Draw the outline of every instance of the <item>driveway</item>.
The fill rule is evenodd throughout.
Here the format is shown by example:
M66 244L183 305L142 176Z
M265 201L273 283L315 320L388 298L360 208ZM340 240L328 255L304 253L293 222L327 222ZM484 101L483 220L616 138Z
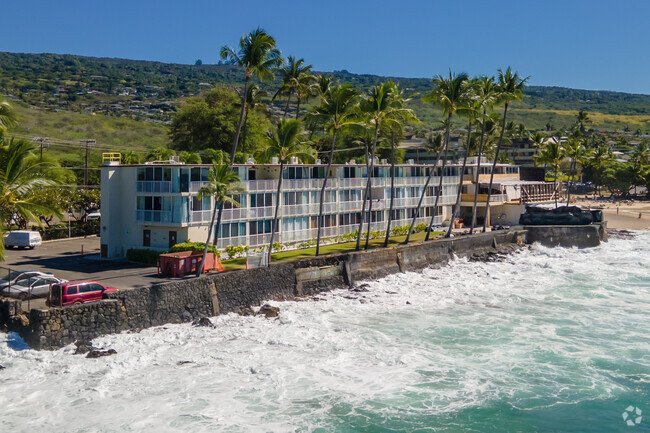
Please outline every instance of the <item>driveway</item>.
M41 246L32 250L26 249L6 249L5 254L5 262L0 262L0 275L5 276L9 270L33 270L52 273L57 277L69 280L95 280L105 285L125 289L143 286L163 281L167 278L157 276L157 267L136 264L125 261L103 260L99 259L100 245L100 238L95 236L80 238L44 242ZM43 301L37 300L30 306L38 308Z

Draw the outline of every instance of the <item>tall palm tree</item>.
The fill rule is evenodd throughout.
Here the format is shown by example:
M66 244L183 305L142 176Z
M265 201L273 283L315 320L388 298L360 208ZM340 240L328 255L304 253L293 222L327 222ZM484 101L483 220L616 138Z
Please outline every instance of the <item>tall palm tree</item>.
M170 159L170 157L175 155L174 150L170 149L163 145L152 147L146 157L147 160L160 161L166 161Z
M218 212L216 227L216 234L214 244L216 248L218 242L219 230L221 222L224 202L236 206L240 205L232 196L246 191L240 181L239 173L231 170L229 163L219 163L215 162L209 171L208 178L208 182L201 187L198 192L197 197L199 199L206 197L214 197L215 201L210 224L208 229L208 233L201 262L197 269L196 276L200 276L204 269L215 220L215 216Z
M534 158L536 164L541 164L548 165L554 170L554 187L555 205L557 208L557 200L558 196L557 189L557 181L560 169L560 165L565 156L563 149L559 141L549 140L544 146L537 157Z
M293 94L297 93L301 78L307 75L311 76L310 72L312 68L312 65L304 65L304 59L297 59L293 56L288 56L286 61L283 66L278 68L277 70L282 76L282 84L271 100L275 100L279 95L287 95L287 100L284 112L283 119L285 118L289 110L290 101Z
M484 77L479 78L475 91L476 93L476 100L477 108L481 113L481 120L480 122L481 130L479 146L477 154L477 162L475 182L474 200L472 210L472 216L470 230L470 234L472 234L476 223L478 196L480 183L479 180L480 176L481 160L483 156L486 133L486 128L488 120L488 112L492 110L497 98L497 94L495 86L494 77Z
M581 133L583 135L586 131L586 125L591 123L592 122L590 118L589 117L587 112L581 110L576 114L576 118L575 129Z
M503 142L503 135L506 128L507 110L510 102L523 99L523 91L525 84L529 77L521 78L517 73L512 71L509 66L504 73L501 69L498 70L498 83L497 87L498 91L498 96L499 102L504 102L504 108L503 123L491 172L487 199L486 204L486 212L483 224L483 232L487 231L487 222L489 218L489 208L494 176L501 146Z
M245 116L243 125L242 138L242 151L245 152L246 150L246 137L248 122L248 117L250 110L254 110L258 106L262 106L261 98L266 97L268 92L260 89L255 83L249 85L246 96L246 101Z
M451 237L455 219L460 212L460 208L462 188L464 181L464 175L468 156L472 146L471 133L472 129L472 125L481 110L478 104L478 88L479 84L478 80L465 81L465 91L463 94L462 106L458 108L458 114L468 119L467 137L466 150L464 155L462 167L460 171L459 181L456 199L453 209L450 223L446 237Z
M307 120L311 122L325 124L332 134L332 138L327 165L319 200L319 213L317 225L317 233L316 256L319 255L320 240L323 214L323 209L324 197L335 149L337 132L343 128L354 123L354 115L358 107L359 93L352 85L346 84L338 85L321 93L321 104L307 115Z
M576 137L570 137L564 145L564 155L570 159L570 167L569 171L571 176L569 181L567 197L567 205L571 204L570 203L571 188L573 183L573 178L577 173L577 165L583 163L587 155L587 151L582 142Z
M43 203L39 198L39 194L44 188L56 185L55 174L52 164L46 160L41 162L36 155L37 146L33 143L23 140L12 139L0 142L0 231L4 231L4 225L16 214L26 220L40 221L35 214L60 216L60 210L52 203ZM0 260L4 260L4 242L0 236Z
M393 111L391 115L391 122L388 126L390 131L391 150L390 189L390 201L384 247L388 247L394 206L394 200L395 196L394 192L395 174L395 137L396 133L400 138L403 136L403 127L406 122L415 123L420 123L413 110L406 108L406 103L412 99L413 94L408 98L404 96L404 92L396 86L396 92L393 96Z
M396 122L395 112L399 106L399 102L394 99L399 92L397 87L391 80L372 87L366 97L360 104L360 109L365 115L374 128L374 137L369 157L367 179L365 193L362 199L362 207L361 218L359 224L359 233L357 240L356 250L360 250L360 240L363 227L366 201L369 200L368 213L368 231L365 244L367 250L372 220L372 211L371 188L374 169L374 163L379 129L382 123L390 124Z
M302 129L302 123L294 118L290 120L281 120L278 124L275 132L269 135L267 146L264 152L266 157L277 156L280 163L276 196L276 206L271 231L268 254L268 265L270 265L270 260L275 233L277 229L279 205L281 200L282 184L284 165L288 162L291 157L297 157L306 160L313 160L314 153L312 149L305 146L300 140L300 136Z
M429 169L429 173L426 180L417 205L413 212L412 220L404 243L408 244L416 222L419 217L423 201L430 182L435 172L442 155L443 143L442 135L439 132L436 136L430 135L429 138L429 142L427 147L429 151L436 152L437 155L434 164Z
M443 112L446 117L446 127L443 150L444 156L441 169L438 189L430 222L427 229L425 240L429 240L431 231L437 211L438 204L442 189L443 184L444 172L447 156L452 115L461 107L466 87L464 83L469 79L466 73L454 74L450 70L448 78L439 75L433 79L434 89L428 94L423 97L423 102L430 102L442 108Z
M235 155L237 148L244 115L247 90L250 79L255 75L260 81L271 80L274 78L273 72L282 62L279 49L276 48L276 40L262 29L258 27L257 29L245 35L240 39L238 52L228 46L223 46L220 51L220 55L221 59L226 60L230 63L244 68L245 72L245 81L241 96L241 109L239 121L235 133L233 145L231 151L230 166L234 163Z
M299 119L300 115L300 105L303 100L307 101L311 97L318 94L317 83L316 84L317 79L314 75L307 73L302 73L299 77L295 79L296 83L296 96L297 100L296 111L296 119Z

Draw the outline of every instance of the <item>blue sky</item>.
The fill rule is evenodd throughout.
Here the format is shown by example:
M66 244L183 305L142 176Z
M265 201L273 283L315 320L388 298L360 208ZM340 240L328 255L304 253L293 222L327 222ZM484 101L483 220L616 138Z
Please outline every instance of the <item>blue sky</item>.
M650 94L650 2L645 0L456 1L452 0L372 1L286 1L156 0L67 1L22 0L3 2L3 27L0 51L40 53L47 52L186 63L201 59L205 63L217 63L220 45L235 45L242 34L260 26L275 37L283 54L302 57L318 71L347 70L351 72L404 77L431 77L452 70L473 75L494 73L498 68L510 65L522 75L531 75L530 84Z

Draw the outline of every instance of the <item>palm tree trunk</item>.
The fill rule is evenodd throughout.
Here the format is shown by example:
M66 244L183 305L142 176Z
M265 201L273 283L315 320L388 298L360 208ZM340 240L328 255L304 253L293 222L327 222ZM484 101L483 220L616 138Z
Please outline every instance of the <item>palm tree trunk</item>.
M366 183L366 187L364 188L364 192L362 198L362 205L361 216L358 231L356 246L355 250L358 251L360 248L360 244L361 234L363 230L363 220L365 212L366 199L369 193L369 185L370 184ZM364 145L365 149L366 163L367 173L371 172L370 171L369 150L367 145Z
M559 171L559 165L557 165L555 170L554 179L554 190L555 208L559 207L558 206L557 204L558 198L558 192L557 179Z
M486 232L487 227L487 223L489 216L489 207L492 190L494 175L499 154L502 143L503 137L505 131L507 111L508 107L508 102L506 102L504 108L504 113L503 124L501 129L494 160L492 167L487 198L485 216L483 224L483 232Z
M249 111L249 107L247 105L245 112L245 116L243 125L242 138L242 152L244 152L245 154L246 149L246 145L247 127L247 123Z
M387 227L386 230L386 234L384 243L384 247L387 247L390 235L392 216L394 205L394 191L395 169L394 141L394 133L395 132L391 131L391 171L390 202Z
M246 100L247 90L249 78L246 76L245 85L242 94L241 108L239 120L237 128L235 134L233 145L231 152L230 163L231 167L234 164L235 156L237 149L239 138L240 132L242 127L244 114L246 105Z
M280 200L281 189L284 160L281 160L280 167L280 171L277 190L276 195L276 204L275 215L272 223L270 240L269 245L268 260L267 265L270 266L271 260L271 254L274 238L274 236L278 219L278 215Z
M369 220L368 222L367 235L364 248L366 250L368 249L369 239L371 230L372 220L372 179L374 172L374 162L375 158L376 146L378 138L378 130L379 124L377 121L375 129L375 135L371 155L370 167L370 171L368 177L368 192L367 199L369 199L368 210Z
M577 161L573 160L570 165L570 178L568 182L567 201L567 206L571 205L570 204L571 187L573 182L573 177L575 176L575 172L577 167Z
M197 278L202 274L205 266L205 261L206 259L211 237L214 224L215 217L217 213L217 209L219 209L219 223L221 219L222 209L224 205L215 203L215 206L213 210L210 225L208 231L208 235L206 240L201 262L197 268L196 275ZM218 233L218 226L217 231Z
M319 203L319 213L317 225L317 235L316 256L319 256L320 239L322 222L323 214L324 200L324 196L331 166L335 147L335 142L337 129L335 128L333 131L333 135L332 142L329 154L329 158L321 191Z
M444 157L439 176L440 176L438 190L436 194L436 198L434 204L434 208L429 224L427 228L427 232L425 237L425 241L429 240L431 231L435 218L437 215L437 211L439 199L441 195L443 186L444 170L446 164L449 139L450 131L450 127L451 113L448 114L447 124L445 136L444 153Z
M478 153L478 158L476 171L477 171L476 175L474 199L472 214L472 219L471 223L470 234L472 234L475 227L477 212L477 203L480 183L479 183L481 160L483 150L485 129L485 111L484 109L482 126L480 143Z
M459 183L456 200L454 208L450 225L447 233L445 237L447 238L451 237L454 222L456 217L459 213L460 209L461 196L462 188L464 180L464 173L465 169L471 141L471 118L468 125L468 140L461 170Z
M299 119L299 111L300 107L301 99L299 96L297 99L296 117L296 119Z
M283 116L283 120L285 119L288 113L289 108L290 100L292 94L292 90L291 89L288 95L287 101L284 114Z
M411 224L404 243L409 244L410 236L413 231L417 218L419 218L419 214L427 189L442 155L442 148L440 148L437 154L436 160L433 166L430 171L426 181L417 206L414 210L414 213Z

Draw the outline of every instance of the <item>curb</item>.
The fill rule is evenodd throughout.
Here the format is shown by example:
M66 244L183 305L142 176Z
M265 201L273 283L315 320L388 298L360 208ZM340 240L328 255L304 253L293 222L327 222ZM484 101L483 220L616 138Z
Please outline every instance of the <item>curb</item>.
M42 242L43 244L64 241L75 240L82 239L86 239L96 237L94 238L99 238L99 235L86 235L88 236L83 236L66 238L47 240L43 240Z

